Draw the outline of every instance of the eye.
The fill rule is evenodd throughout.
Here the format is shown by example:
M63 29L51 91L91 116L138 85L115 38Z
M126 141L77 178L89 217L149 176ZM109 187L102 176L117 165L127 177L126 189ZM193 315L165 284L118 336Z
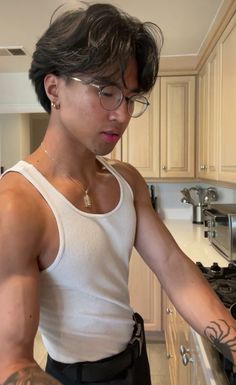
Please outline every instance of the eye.
M120 93L120 90L115 86L105 86L101 88L101 92L102 96L110 98L115 96Z

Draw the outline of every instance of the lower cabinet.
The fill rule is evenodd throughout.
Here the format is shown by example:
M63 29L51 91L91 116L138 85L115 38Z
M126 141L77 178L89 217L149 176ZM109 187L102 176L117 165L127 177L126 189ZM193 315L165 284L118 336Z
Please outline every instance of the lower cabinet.
M130 272L129 283L130 299L131 305L135 311L141 314L144 319L145 330L149 332L158 332L162 331L162 300L161 302L162 294L161 285L153 273L149 268L144 262L141 257L135 249L133 249L130 264Z
M165 310L164 323L164 328L167 352L167 360L168 358L171 385L228 385L228 381L222 370L219 355L209 342L196 333L183 319L178 313L165 294L164 299Z
M189 327L180 316L170 301L166 297L166 304L164 328L166 343L167 354L167 358L169 362L169 368L171 383L171 385L190 385L192 359L190 350L189 349Z

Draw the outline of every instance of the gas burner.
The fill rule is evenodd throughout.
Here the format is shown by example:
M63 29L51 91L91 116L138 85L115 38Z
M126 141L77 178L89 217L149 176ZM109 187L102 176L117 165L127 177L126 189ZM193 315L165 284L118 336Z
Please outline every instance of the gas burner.
M220 267L217 263L213 263L210 267L203 266L201 262L197 262L196 264L199 268L220 299L229 310L234 318L236 319L236 261L231 261L227 267ZM222 367L229 381L229 385L236 385L236 374L234 370L233 364L219 353L220 358L222 363Z
M202 272L204 276L210 284L225 306L229 308L232 304L236 302L236 266L233 262L229 263L227 267L221 267L215 262L209 267L203 266L201 262L197 262L197 266L199 267Z
M236 281L233 282L229 280L225 279L215 279L217 280L213 280L209 281L209 282L214 290L226 307L230 307L232 304L236 302Z

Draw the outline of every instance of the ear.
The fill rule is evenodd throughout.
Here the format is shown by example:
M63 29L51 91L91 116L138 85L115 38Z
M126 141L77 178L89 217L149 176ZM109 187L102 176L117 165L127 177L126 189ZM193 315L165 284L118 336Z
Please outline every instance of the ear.
M47 96L51 102L56 104L60 104L59 100L58 99L58 91L59 79L56 75L52 74L47 74L44 79L44 86Z

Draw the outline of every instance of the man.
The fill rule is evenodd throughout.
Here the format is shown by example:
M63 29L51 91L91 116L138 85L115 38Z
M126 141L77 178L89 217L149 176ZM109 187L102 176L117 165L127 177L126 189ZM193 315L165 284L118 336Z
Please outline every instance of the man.
M110 5L94 4L84 10L79 9L62 15L51 25L37 44L29 74L41 103L50 116L48 128L42 144L37 150L6 173L0 182L0 239L2 246L0 253L0 303L3 310L0 325L0 384L63 384L150 385L150 379L142 320L130 307L128 291L128 262L133 245L156 275L180 313L199 333L209 335L214 328L217 341L217 327L229 333L229 339L236 339L235 322L194 265L181 251L152 208L145 181L132 166L118 162L109 163L103 156L111 152L127 127L131 117L139 117L149 105L148 97L157 77L162 33L152 23L141 23ZM39 325L48 354L46 374L33 361L33 343ZM236 363L235 348L224 343L219 349Z

